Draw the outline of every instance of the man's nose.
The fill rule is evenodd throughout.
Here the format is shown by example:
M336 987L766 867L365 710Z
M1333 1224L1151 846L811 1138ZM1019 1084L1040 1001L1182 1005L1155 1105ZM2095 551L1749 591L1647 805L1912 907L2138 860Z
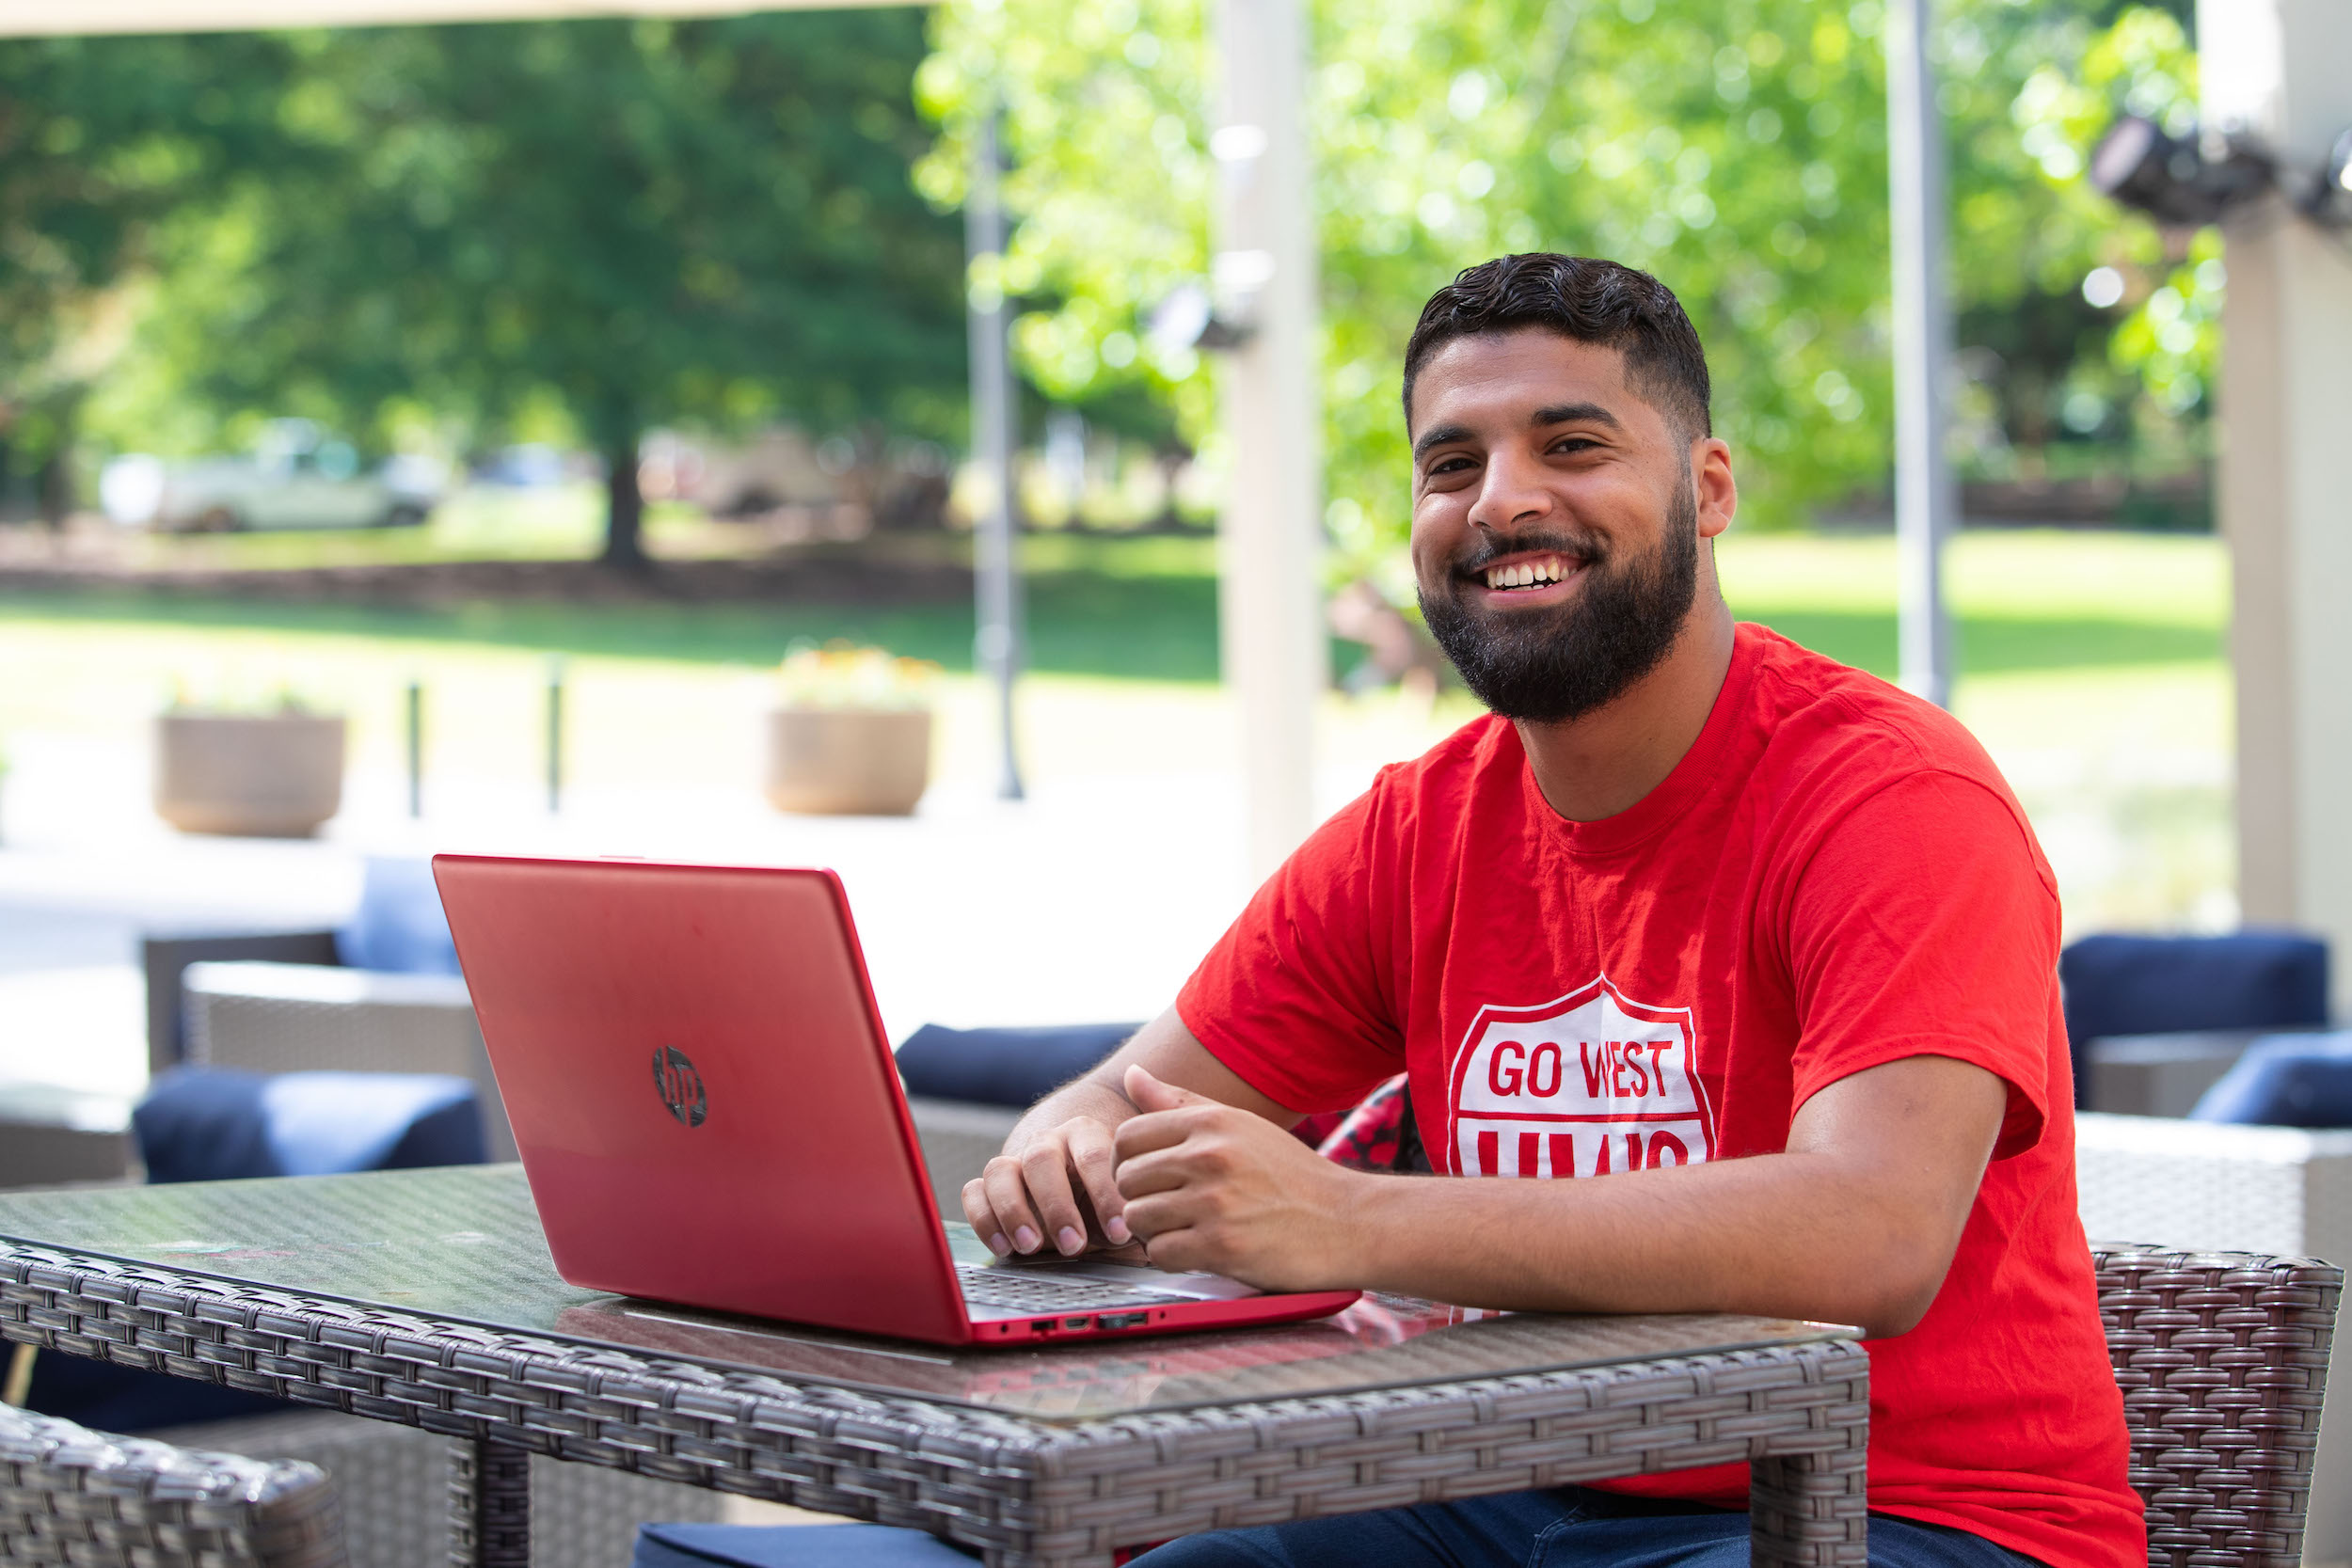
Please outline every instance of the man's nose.
M1477 498L1469 514L1469 521L1475 527L1501 531L1528 520L1548 515L1553 504L1540 465L1513 453L1493 453L1489 457Z

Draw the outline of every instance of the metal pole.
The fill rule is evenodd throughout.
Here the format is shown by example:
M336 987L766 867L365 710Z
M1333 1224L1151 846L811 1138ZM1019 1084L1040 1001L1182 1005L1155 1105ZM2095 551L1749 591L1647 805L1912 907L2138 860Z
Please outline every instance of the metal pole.
M1221 0L1219 39L1224 83L1218 132L1212 141L1222 166L1215 275L1250 287L1249 336L1225 358L1220 373L1222 427L1231 460L1230 487L1221 523L1220 590L1223 674L1240 707L1248 862L1253 876L1267 876L1304 838L1314 824L1311 735L1327 660L1321 592L1320 390L1315 365L1316 259L1302 101L1307 33L1300 0Z
M965 213L968 261L967 304L973 458L985 477L985 499L975 534L976 663L995 688L1000 753L999 797L1008 800L1024 798L1014 724L1015 686L1022 657L1020 584L1017 570L1012 461L1014 443L1014 390L1008 363L1006 307L996 272L1004 245L1004 223L997 192L1001 162L995 111L983 119L975 150Z
M560 656L551 656L546 665L546 776L548 809L551 816L560 812L563 780L565 662Z
M408 813L412 818L421 818L422 734L423 688L421 681L412 679L407 685L405 694L405 729L408 800Z
M1896 525L1899 571L1899 679L1905 689L1940 705L1949 705L1953 674L1952 639L1942 582L1943 547L1958 519L1957 495L1945 451L1947 372L1953 348L1945 243L1947 205L1944 141L1928 49L1933 0L1891 0L1886 11L1885 48L1889 147L1896 445Z

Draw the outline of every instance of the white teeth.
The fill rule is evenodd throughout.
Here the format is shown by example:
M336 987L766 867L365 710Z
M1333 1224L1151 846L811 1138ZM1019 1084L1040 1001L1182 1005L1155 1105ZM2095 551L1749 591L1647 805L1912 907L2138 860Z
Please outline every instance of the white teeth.
M1485 577L1489 589L1503 589L1531 586L1539 583L1552 583L1562 580L1566 567L1559 557L1546 557L1533 562L1524 562L1488 569Z

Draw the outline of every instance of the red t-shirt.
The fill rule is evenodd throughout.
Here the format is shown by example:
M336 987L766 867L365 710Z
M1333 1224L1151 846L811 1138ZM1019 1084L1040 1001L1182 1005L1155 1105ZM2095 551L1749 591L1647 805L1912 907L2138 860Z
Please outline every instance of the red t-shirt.
M2071 1077L2055 971L2059 925L2055 883L2022 812L1981 747L1946 713L1759 627L1740 625L1727 678L1697 741L1661 784L1625 813L1583 824L1560 818L1539 793L1514 726L1492 717L1472 722L1415 761L1386 768L1367 793L1325 824L1258 894L1182 990L1180 1015L1211 1053L1265 1095L1302 1113L1347 1105L1385 1077L1406 1070L1425 1145L1441 1173L1505 1177L1579 1176L1783 1150L1796 1109L1831 1082L1890 1060L1929 1053L1979 1064L2008 1084L2007 1117L1946 1281L1921 1323L1871 1345L1871 1507L1970 1531L2060 1568L2146 1562L2141 1504L2126 1481L2127 1439L2076 1205ZM1744 1465L1643 1478L1624 1489L1745 1506Z

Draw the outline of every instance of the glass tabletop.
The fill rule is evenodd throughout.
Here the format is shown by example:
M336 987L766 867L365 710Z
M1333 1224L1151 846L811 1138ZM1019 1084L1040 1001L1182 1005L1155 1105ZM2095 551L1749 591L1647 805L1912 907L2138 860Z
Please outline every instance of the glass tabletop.
M0 1237L390 1311L635 1351L657 1357L1062 1420L1463 1381L1851 1338L1856 1331L1820 1323L1724 1314L1588 1316L1482 1312L1394 1296L1369 1296L1332 1319L1282 1326L1074 1341L1036 1348L946 1348L723 1314L572 1287L557 1275L520 1166L492 1166L0 1195ZM949 1229L959 1253L977 1262L989 1256L960 1225Z

